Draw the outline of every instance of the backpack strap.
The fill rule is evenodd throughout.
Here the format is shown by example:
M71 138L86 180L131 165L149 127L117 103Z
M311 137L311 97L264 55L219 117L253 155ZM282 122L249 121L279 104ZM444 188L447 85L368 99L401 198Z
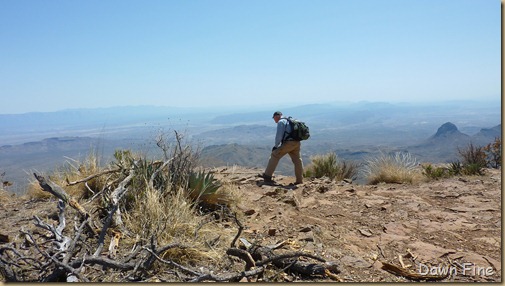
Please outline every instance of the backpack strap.
M291 138L291 133L287 131L287 129L285 129L283 137L281 141L281 143L284 143L285 140ZM286 119L291 128L291 132L293 131L293 126L292 117L290 116L288 117L282 117L279 119Z

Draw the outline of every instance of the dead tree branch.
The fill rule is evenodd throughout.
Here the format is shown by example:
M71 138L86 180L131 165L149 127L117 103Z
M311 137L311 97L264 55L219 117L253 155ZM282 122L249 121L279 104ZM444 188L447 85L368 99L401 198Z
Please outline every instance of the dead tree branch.
M389 263L383 262L382 263L382 269L396 275L402 276L409 279L419 281L425 280L426 281L438 281L446 279L449 275L449 271L447 274L443 275L428 275L430 274L425 275L417 273L415 273L409 270L401 268Z
M243 226L239 220L238 221L237 215L238 214L234 213L234 219L239 228L237 233L232 242L230 247L234 248L237 240L240 236L242 232L244 227Z
M168 160L167 160L154 172L153 173L150 178L149 183L148 183L150 187L154 189L154 181L157 175L171 162L173 158L172 158Z
M246 271L253 265L257 267L265 266L269 263L273 263L277 267L281 269L286 270L304 275L311 276L316 275L325 276L326 270L333 272L339 272L335 265L336 264L324 264L310 263L297 260L300 257L307 257L325 263L326 260L318 256L301 252L288 253L275 255L272 248L254 245L251 245L246 251L233 248L228 249L227 254L239 257L246 262Z
M18 282L18 280L15 273L12 269L8 264L8 263L3 261L3 259L0 259L0 272L5 279L6 279L5 282Z
M51 180L47 180L42 176L38 175L34 173L35 178L36 178L43 190L50 193L65 203L69 205L73 208L77 210L83 219L86 220L90 215L75 199L66 193L64 189L50 181ZM95 229L88 222L87 226L89 231L96 235Z
M98 245L94 255L96 256L100 254L103 249L105 238L106 233L112 222L115 217L115 225L122 225L122 221L120 217L119 206L119 201L127 191L126 185L130 182L134 175L133 167L129 174L118 186L111 194L111 200L112 204L111 209L109 213L102 229L100 233ZM115 215L116 211L117 213L116 217Z
M120 168L116 168L116 169L105 170L101 172L94 174L79 180L70 182L69 182L67 178L67 186L75 185L81 183L86 182L95 178L106 174L113 173L120 171L122 170Z
M242 278L255 276L260 274L264 272L264 267L259 267L257 268L252 270L236 273L227 274L219 276L220 275L215 275L210 273L208 274L203 274L187 282L199 282L208 281L225 282L240 281Z

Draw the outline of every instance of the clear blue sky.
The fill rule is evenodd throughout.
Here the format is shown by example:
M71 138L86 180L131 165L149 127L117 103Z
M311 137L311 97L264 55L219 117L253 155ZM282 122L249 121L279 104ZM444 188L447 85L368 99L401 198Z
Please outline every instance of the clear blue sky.
M129 105L190 106L262 105L274 109L278 106L337 101L417 101L467 99L499 99L501 95L501 2L496 0L178 0L71 0L0 0L0 114Z

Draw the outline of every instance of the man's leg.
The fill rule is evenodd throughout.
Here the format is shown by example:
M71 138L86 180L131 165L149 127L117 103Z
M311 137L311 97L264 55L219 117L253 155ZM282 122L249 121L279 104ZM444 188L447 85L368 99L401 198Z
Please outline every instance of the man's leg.
M272 151L268 164L264 173L264 175L271 178L277 166L280 159L291 150L288 145L284 143L282 146L277 149L273 151Z
M294 146L293 150L289 152L289 154L294 165L294 169L296 180L295 184L296 183L302 183L303 181L303 163L301 157L301 146L300 142L294 141Z

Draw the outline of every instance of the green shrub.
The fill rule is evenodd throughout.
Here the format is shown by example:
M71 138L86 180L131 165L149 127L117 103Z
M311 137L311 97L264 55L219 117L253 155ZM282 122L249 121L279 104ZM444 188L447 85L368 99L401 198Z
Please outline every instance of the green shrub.
M472 165L463 165L460 161L450 162L449 166L443 166L435 167L430 164L424 165L422 166L423 170L423 175L431 179L437 180L443 178L447 178L459 175L474 174L475 171L472 169L476 167Z
M431 179L439 180L438 179L450 177L452 174L451 170L445 167L435 167L430 164L422 166L423 170L423 175Z
M467 175L483 175L482 169L483 171L483 169L481 164L473 163L472 164L468 164L464 165L462 170L462 174Z
M365 176L367 179L369 184L388 183L414 183L421 175L417 168L417 160L407 152L396 152L394 155L382 153L377 157L366 160L364 171Z
M339 161L337 156L335 152L331 152L324 155L316 155L311 157L311 163L305 170L304 177L314 177L316 178L327 177L332 180L354 179L358 172L358 164L353 162L345 161Z

